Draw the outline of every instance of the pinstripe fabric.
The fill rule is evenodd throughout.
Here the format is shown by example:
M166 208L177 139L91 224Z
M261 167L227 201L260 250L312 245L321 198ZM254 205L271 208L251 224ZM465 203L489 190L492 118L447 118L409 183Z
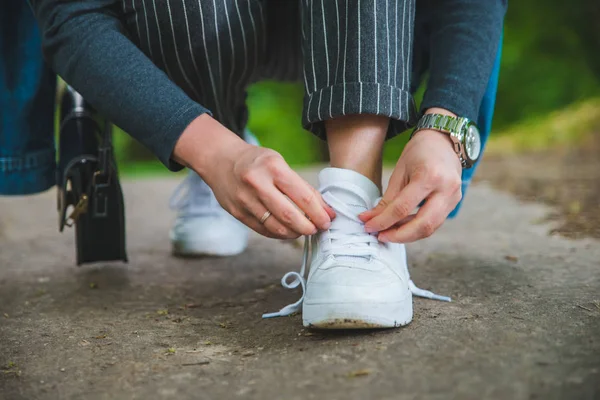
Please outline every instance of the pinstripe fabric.
M304 126L321 137L325 137L323 120L345 115L364 113L391 116L389 137L404 130L416 119L414 103L409 90L414 11L414 0L122 0L127 29L133 41L160 68L193 99L213 111L214 116L234 132L242 133L246 123L245 89L248 85L260 79L303 80L306 92L302 117Z
M333 118L344 115L365 113L390 116L391 120L388 137L403 131L416 120L415 106L410 91L411 58L414 12L414 0L308 0L302 3L303 29L309 37L303 39L304 68L307 75L306 96L304 104L303 125L319 136L324 137L325 133L323 121L324 117ZM335 74L330 74L331 66L335 67ZM334 33L331 27L338 27Z

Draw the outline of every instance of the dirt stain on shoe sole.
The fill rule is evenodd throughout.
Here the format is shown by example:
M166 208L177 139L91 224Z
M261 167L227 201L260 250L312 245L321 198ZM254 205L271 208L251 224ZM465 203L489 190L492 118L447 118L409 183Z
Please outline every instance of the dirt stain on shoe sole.
M379 324L359 319L343 318L338 318L336 319L331 319L316 323L310 323L308 328L315 329L374 329L393 328L402 326L399 322L394 322L393 326Z

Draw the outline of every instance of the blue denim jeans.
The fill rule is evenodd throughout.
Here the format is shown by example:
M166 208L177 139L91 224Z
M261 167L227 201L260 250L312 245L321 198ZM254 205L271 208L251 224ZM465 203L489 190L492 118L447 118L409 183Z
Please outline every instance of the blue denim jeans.
M27 2L20 0L0 1L0 191L0 195L20 195L38 193L55 185L54 107L56 88L56 75L47 68L42 58L40 43L40 35L32 12Z

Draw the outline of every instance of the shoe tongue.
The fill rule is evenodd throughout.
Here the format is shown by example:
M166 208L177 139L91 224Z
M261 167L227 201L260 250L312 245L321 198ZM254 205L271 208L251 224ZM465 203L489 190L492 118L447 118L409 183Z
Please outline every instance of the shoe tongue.
M378 188L370 179L359 173L351 170L338 168L325 168L319 174L319 181L321 194L325 191L330 192L340 200L348 204L353 208L357 208L364 209L361 212L374 206L376 201L380 196L380 192ZM344 183L351 184L357 186L366 193L370 204L366 204L362 197L345 187Z
M344 203L347 208L357 215L373 207L376 201L380 196L380 192L377 186L368 178L354 171L336 168L326 168L319 173L320 193L329 193L334 196L338 200ZM354 232L350 234L356 235L355 226L357 222L338 212L338 216L332 221L331 231L334 232L346 233L349 228ZM367 256L362 256L347 254L340 254L336 255L337 260L351 263L355 263L358 260L367 258ZM365 243L361 243L356 245L361 247L370 246ZM355 192L357 187L364 193L362 195ZM366 234L361 227L359 235Z

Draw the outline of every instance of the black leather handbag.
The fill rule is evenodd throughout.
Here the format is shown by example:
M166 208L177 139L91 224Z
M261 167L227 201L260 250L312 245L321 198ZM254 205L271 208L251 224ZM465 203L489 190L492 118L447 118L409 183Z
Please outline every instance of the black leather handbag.
M102 261L127 261L125 234L124 201L113 152L112 139L112 124L106 120L101 127L89 104L85 102L82 96L73 89L68 86L62 94L61 103L57 172L59 229L62 233L65 226L75 226L77 261L77 265Z

